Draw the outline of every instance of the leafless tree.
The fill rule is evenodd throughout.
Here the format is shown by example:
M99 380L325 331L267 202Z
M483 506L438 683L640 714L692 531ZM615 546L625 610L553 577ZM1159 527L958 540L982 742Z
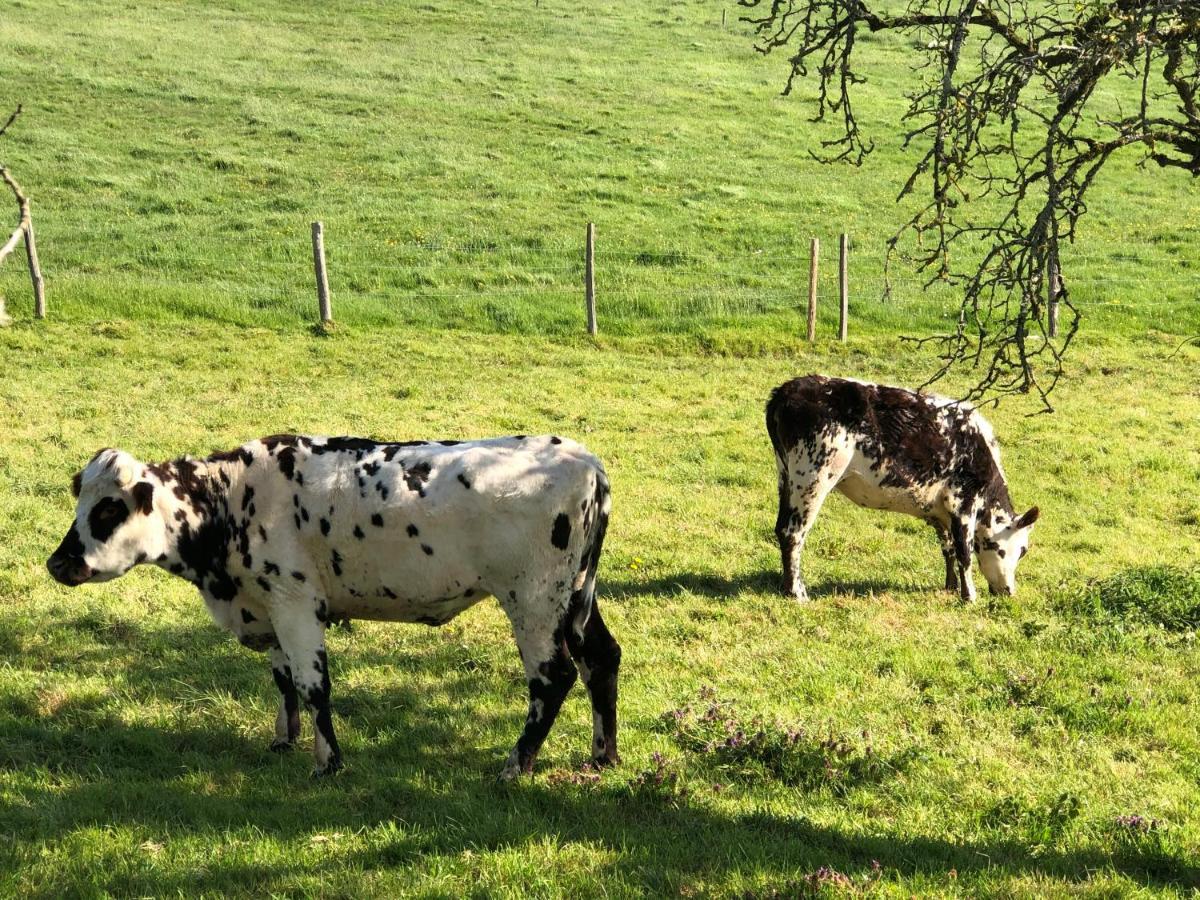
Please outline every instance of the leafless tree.
M969 398L997 399L1005 394L1035 392L1045 409L1062 372L1062 358L1079 326L1079 312L1064 289L1059 298L1066 315L1061 336L1050 336L1045 298L1048 266L1058 270L1059 247L1072 240L1097 174L1121 150L1139 153L1143 163L1200 175L1200 3L1180 0L918 0L885 5L879 0L740 0L762 54L784 48L792 54L784 94L811 72L817 82L816 121L836 119L838 135L825 143L823 159L861 164L874 145L861 131L853 97L864 78L858 37L868 32L901 32L912 40L916 86L908 96L903 146L916 160L898 196L923 197L920 208L888 241L888 261L901 254L933 281L948 281L963 287L958 328L945 334L914 339L936 347L940 364L928 384L958 367L972 367L978 376ZM1115 114L1105 114L1097 100L1097 88L1120 79L1129 83L1119 93L1129 99Z

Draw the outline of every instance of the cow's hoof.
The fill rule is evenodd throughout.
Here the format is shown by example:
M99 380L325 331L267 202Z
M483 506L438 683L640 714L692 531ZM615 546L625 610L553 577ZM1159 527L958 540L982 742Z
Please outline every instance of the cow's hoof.
M809 602L809 596L805 588L801 587L802 588L790 590L788 593L797 603L805 603Z
M591 763L596 768L604 768L619 765L621 762L621 758L617 753L610 754L598 755L593 757Z
M270 752L279 754L288 753L294 750L295 746L293 742L279 739L274 739L268 748Z
M496 779L498 783L506 783L518 778L521 773L519 768L514 766L506 766L498 775Z
M335 757L329 760L323 767L319 766L314 769L311 774L311 778L315 779L319 779L333 776L340 772L344 767L340 758Z

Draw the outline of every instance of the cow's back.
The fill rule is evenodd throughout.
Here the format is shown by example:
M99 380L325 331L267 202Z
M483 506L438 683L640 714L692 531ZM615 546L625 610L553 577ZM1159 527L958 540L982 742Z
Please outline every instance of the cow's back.
M555 437L518 436L475 441L380 443L354 438L292 437L276 443L247 476L257 504L284 512L277 524L311 561L334 612L359 617L412 620L445 619L490 593L513 591L516 583L558 582L573 574L587 548L589 529L608 505L608 482L601 462L577 443Z

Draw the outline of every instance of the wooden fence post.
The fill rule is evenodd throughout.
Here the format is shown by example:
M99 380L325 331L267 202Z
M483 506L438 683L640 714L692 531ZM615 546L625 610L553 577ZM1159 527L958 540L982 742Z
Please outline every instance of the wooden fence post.
M819 251L819 239L814 237L811 243L811 250L808 307L807 314L807 340L812 343L815 339L817 304L818 267Z
M726 30L726 11L723 7L722 12L722 17L721 22L722 30Z
M1058 337L1059 298L1061 291L1061 279L1056 245L1052 246L1050 252L1047 266L1048 298L1048 333L1051 338Z
M586 231L585 272L585 298L588 334L593 336L598 333L598 329L595 302L594 267L594 251L595 229L594 223L588 221Z
M849 239L847 234L843 233L840 237L839 272L839 297L840 301L839 316L839 339L843 342L847 341L848 327L848 267Z
M38 258L32 221L30 220L24 226L24 238L27 257L34 294L35 304L35 318L44 319L46 315L46 309L44 283Z
M327 276L323 234L323 223L315 220L312 224L312 241L315 275L321 323L332 323L331 303Z

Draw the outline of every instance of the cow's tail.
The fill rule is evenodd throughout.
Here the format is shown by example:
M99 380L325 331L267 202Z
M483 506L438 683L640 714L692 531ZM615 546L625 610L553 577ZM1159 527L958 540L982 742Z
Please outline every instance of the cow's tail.
M776 387L771 393L765 410L766 427L777 459L782 462L786 460L786 452L779 431L778 412L784 402L780 387Z
M571 596L571 608L574 613L574 626L581 632L591 614L594 605L597 573L611 508L611 494L609 482L603 468L598 466L596 470L596 482L592 500L584 524L585 541L580 562L579 571L582 581L577 580L578 587Z

